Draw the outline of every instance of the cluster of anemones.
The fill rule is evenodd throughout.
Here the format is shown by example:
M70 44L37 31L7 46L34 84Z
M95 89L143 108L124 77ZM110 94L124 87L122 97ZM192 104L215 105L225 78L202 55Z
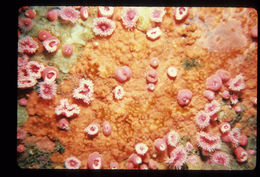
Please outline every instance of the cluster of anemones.
M153 7L151 8L150 9L150 20L156 24L162 22L163 17L165 14L165 12L164 7ZM161 36L162 32L160 28L160 27L157 26L157 27L152 28L146 31L146 35L148 39L152 40L156 40L157 39Z
M149 91L154 91L156 83L157 83L158 79L158 74L156 70L154 70L158 67L159 63L159 59L156 57L152 58L151 58L150 62L150 66L155 69L151 69L147 72L146 76L147 88Z
M118 82L123 83L129 80L130 79L132 74L131 73L131 69L127 66L124 66L117 68L115 71L114 77ZM118 100L122 99L125 93L123 87L121 86L117 86L113 89L112 93L113 91L114 98Z
M28 61L30 62L25 61L21 61L21 57L20 59L20 63L18 65L18 88L23 89L31 88L37 84L38 80L39 79L43 78L43 81L42 81L38 83L39 89L38 88L39 95L41 98L46 99L52 99L56 94L56 90L57 86L55 82L58 75L58 71L56 68L52 67L46 67L41 63L37 61Z
M18 140L17 144L19 144L17 147L17 152L21 153L25 151L26 149L26 148L22 142L21 141L27 136L27 132L22 128L17 128L17 142Z
M41 73L44 69L44 65L42 63L35 61L23 61L25 62L21 65L19 66L18 64L18 88L24 89L28 88L32 88L37 83L37 79L40 79L41 77Z
M128 157L127 164L127 168L130 169L139 169L143 170L152 169L158 169L158 163L152 159L150 159L150 157L148 153L149 148L148 147L146 144L141 142L142 143L137 143L134 148L136 150Z
M97 123L92 123L88 125L84 130L84 131L88 138L92 138L91 139L97 136L99 132L100 128L101 129L99 124ZM104 121L103 124L103 133L105 136L109 136L111 134L112 130L112 128L109 122L108 121Z
M164 137L167 145L168 152L170 152L169 158L168 156L165 161L169 166L171 168L173 168L177 170L181 169L182 166L186 163L187 157L188 156L187 153L188 152L186 148L181 145L178 144L180 138L178 133L174 131L171 131ZM187 148L190 150L192 149L191 147L190 147Z
M246 146L248 142L248 140L247 136L243 135L241 135L240 129L236 128L231 129L231 127L229 123L225 122L223 122L219 127L221 133L222 133L221 137L222 141L227 143L231 143L233 150L234 153L238 162L243 162L247 161L248 157L248 155L243 147L240 146Z
M179 169L183 168L182 167L186 162L189 151L190 153L193 149L193 145L189 142L186 143L185 148L184 146L179 144L180 137L178 133L176 131L172 130L166 134L163 138L159 138L154 141L154 146L158 154L166 153L167 154L167 158L165 159L165 163L168 164L169 168Z
M85 103L90 104L90 102L94 99L93 96L93 85L94 85L92 81L88 79L87 80L83 78L80 80L79 87L75 89L74 88L73 94L73 98L81 100Z
M102 156L102 155L97 152L92 152L94 153L90 153L87 160L87 164L86 168L91 169L101 169L103 168L104 160ZM73 156L69 156L65 161L64 165L66 169L78 169L83 166L82 165L81 161L77 158ZM116 169L118 168L118 164L114 162L110 164L111 169Z
M235 111L237 112L241 112L242 110L240 106L239 105L235 105L239 102L239 96L238 92L239 92L245 88L245 84L243 75L241 74L237 75L235 78L231 78L231 74L227 71L222 69L218 69L216 73L208 78L207 77L206 84L206 89L203 94L205 98L206 98L210 101L212 101L215 97L215 93L217 93L221 88L223 84L230 90L224 90L221 94L222 98L226 100L229 99L231 104L237 106L234 106Z

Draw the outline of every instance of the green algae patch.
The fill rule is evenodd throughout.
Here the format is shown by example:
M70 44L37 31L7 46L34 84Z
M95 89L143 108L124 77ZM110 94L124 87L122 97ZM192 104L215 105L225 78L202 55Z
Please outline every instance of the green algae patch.
M189 70L193 68L201 68L203 65L202 60L201 60L197 58L184 58L182 61L182 66L185 70Z
M65 152L65 148L62 143L57 140L55 142L56 146L54 150L52 152L48 152L40 149L33 145L25 144L26 149L23 153L19 154L18 153L17 162L19 167L22 168L27 168L46 169L51 169L56 168L57 164L53 163L51 160L51 155L54 153L59 153L61 154Z
M26 122L28 118L28 114L26 108L27 107L20 106L18 103L17 106L17 125L18 127L23 126Z

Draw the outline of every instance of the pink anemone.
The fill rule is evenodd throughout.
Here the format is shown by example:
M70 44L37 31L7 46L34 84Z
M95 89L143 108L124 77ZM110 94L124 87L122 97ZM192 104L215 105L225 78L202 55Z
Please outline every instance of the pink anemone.
M80 80L79 87L76 89L74 89L73 94L73 98L82 100L84 102L88 104L90 104L90 102L94 99L93 96L93 85L94 85L92 81L88 79L87 80L83 78Z
M96 34L94 35L103 36L110 36L114 31L116 27L115 22L105 17L98 17L100 18L95 18L93 21L93 32Z
M39 85L39 96L44 99L48 100L53 98L56 94L57 84L56 86L55 82L47 81L42 81L44 82L40 82Z
M18 52L21 53L34 54L37 50L39 47L38 43L32 38L32 37L28 36L23 37L25 38L19 39L18 44Z
M124 25L127 29L131 29L136 26L136 23L139 17L139 15L138 11L136 7L124 7L121 17L122 21Z
M202 148L204 150L211 152L215 151L216 149L220 149L221 145L221 140L219 136L214 136L208 133L202 131L197 134L197 138L198 146Z
M79 14L79 12L72 7L64 7L60 10L59 14L62 20L66 21L64 22L69 22L74 24L78 20Z

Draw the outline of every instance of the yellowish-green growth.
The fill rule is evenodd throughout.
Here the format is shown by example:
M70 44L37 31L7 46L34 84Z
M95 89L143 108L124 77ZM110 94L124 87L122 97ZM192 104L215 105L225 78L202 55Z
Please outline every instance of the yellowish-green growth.
M152 28L152 24L150 20L150 8L148 7L140 7L138 8L139 16L137 23L137 29L141 30L141 31L145 32L151 28Z

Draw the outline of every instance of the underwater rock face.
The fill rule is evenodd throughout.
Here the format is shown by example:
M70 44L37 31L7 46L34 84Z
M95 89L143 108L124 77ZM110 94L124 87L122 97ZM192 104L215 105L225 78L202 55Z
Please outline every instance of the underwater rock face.
M198 170L253 170L256 165L257 95L257 53L258 37L256 29L258 19L256 10L249 8L178 7L155 7L57 6L24 6L19 9L18 20L17 110L17 161L20 168L47 169L147 169Z

